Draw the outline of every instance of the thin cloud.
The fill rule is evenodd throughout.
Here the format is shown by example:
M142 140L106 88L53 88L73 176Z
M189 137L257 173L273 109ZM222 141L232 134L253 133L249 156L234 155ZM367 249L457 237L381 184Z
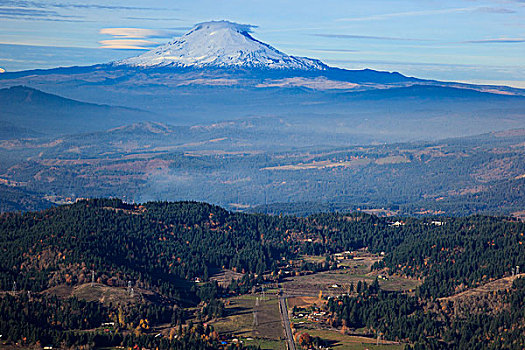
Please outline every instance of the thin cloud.
M33 2L34 1L14 0L0 0L0 6L25 7L23 8L31 7L42 8L45 6L41 6L41 3Z
M34 9L12 8L0 8L0 15L17 17L15 16L45 17L53 17L74 18L78 18L78 16L67 16L61 15L55 11L45 10Z
M87 9L117 10L167 10L166 8L150 7L119 6L111 5L88 4L74 3L64 3L35 1L25 0L0 0L0 6L9 6L23 8L54 8Z
M146 11L164 11L168 10L172 11L176 9L170 9L162 7L145 7L123 6L99 5L95 5L73 4L51 4L52 7L64 8L81 9L86 9L109 10L131 10L131 11L135 10Z
M57 18L33 17L29 16L18 16L0 15L0 19L10 20L23 21L37 21L58 22L79 22L83 23L92 22L94 21L80 20L71 19Z
M105 49L121 49L142 50L147 50L152 47L159 45L159 43L147 40L129 39L115 39L113 40L105 40L99 41L100 48Z
M173 9L162 8L154 7L140 7L122 6L100 5L69 4L52 4L53 7L64 8L90 9L116 10L175 10Z
M523 70L523 66L508 66L486 65L477 65L457 63L449 63L427 62L402 61L390 60L366 60L358 59L360 60L352 59L328 59L327 62L349 63L370 64L380 64L400 66L424 66L443 67L448 68L477 69L487 69L487 68L500 70L501 71L507 70L508 71L514 72L517 70Z
M481 7L477 9L476 12L486 13L503 14L511 14L516 13L516 11L511 9L496 7Z
M494 43L498 44L517 43L525 43L525 38L493 38L491 39L473 40L461 42L463 43L484 44L490 44Z
M173 36L174 33L163 30L159 30L139 28L103 28L98 32L101 34L110 35L115 37L124 38L167 38Z
M331 49L329 48L325 49L314 48L310 49L305 49L308 51L322 52L333 53L352 53L359 52L359 50L345 49Z
M167 28L167 29L179 31L188 31L192 29L194 27L170 27L172 28Z
M397 37L377 36L359 35L337 34L326 34L318 33L316 34L310 34L313 36L329 38L346 39L360 39L377 40L400 41L430 41L427 39L423 39L403 38Z
M68 15L62 15L56 12L57 11L38 9L16 8L4 8L0 7L0 18L6 19L27 20L49 21L66 22L87 22L82 19L79 19L83 17L78 16Z
M480 9L480 7L469 7L465 8L458 8L440 9L434 10L412 11L406 12L390 13L368 16L363 17L343 18L338 19L335 21L344 22L365 21L384 20L392 18L412 17L419 16L424 16L442 14L461 13L472 12Z
M127 16L129 17L124 17L124 19L137 20L157 21L183 21L183 19L171 17L162 18L154 17L139 17Z

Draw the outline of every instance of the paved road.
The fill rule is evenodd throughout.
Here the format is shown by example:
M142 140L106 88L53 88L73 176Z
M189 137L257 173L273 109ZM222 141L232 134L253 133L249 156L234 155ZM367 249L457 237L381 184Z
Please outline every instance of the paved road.
M293 339L293 335L291 330L290 325L286 303L286 298L281 296L279 298L279 307L281 315L281 317L287 340L287 344L288 350L296 350L295 344Z

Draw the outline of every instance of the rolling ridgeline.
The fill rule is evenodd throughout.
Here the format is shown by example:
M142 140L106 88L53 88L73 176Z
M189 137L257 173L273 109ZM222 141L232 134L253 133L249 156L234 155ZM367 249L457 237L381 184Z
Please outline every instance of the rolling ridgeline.
M202 320L220 316L223 311L218 297L228 291L207 280L217 268L228 268L246 275L228 288L233 292L244 293L271 273L279 270L282 262L305 255L324 255L367 247L373 253L385 252L385 258L373 268L424 279L423 283L413 294L381 291L377 284L359 285L357 290L337 303L333 300L329 303L334 327L366 327L383 332L386 338L410 343L416 348L462 348L474 346L479 349L522 348L525 343L524 328L525 283L518 278L511 289L489 295L493 303L477 302L478 312L455 314L449 303L440 299L509 275L515 265L525 266L525 223L502 217L475 216L460 218L440 218L441 225L436 225L432 219L399 218L405 225L393 226L391 220L366 214L317 214L305 218L229 212L217 206L193 202L150 202L140 206L107 199L92 199L39 212L3 214L0 218L0 289L10 291L16 281L16 292L3 292L0 302L3 317L0 323L0 331L7 340L29 344L37 342L75 346L89 344L99 346L139 344L164 348L221 348L211 329L201 326L192 331L181 329L179 337L155 337L148 329L160 324L182 325L190 317L185 308L199 304ZM85 300L79 295L57 291L89 286L93 270L96 284L122 289L130 280L141 296L139 302L122 299L113 301ZM110 334L92 329L112 320L119 331ZM203 280L203 284L191 283L196 278Z
M309 141L327 142L331 140L295 130L279 120L255 119L211 126L179 127L155 123L142 123L106 131L71 135L56 138L6 140L0 143L0 211L37 210L49 207L68 198L118 197L129 201L144 202L154 200L196 200L221 205L231 210L254 211L279 214L307 215L315 212L381 209L399 215L470 215L474 213L520 215L525 201L525 155L523 151L524 129L430 142L418 142L372 145L347 145L343 136L337 142L337 134L330 139L338 145L306 145Z

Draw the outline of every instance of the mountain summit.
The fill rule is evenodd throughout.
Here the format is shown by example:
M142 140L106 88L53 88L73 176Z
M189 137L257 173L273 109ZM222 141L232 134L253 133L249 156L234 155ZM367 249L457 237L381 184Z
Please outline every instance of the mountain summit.
M119 61L115 64L143 67L233 67L306 70L324 70L328 67L320 61L308 58L290 56L272 47L253 38L250 34L253 27L249 25L244 25L226 21L214 21L197 24L191 31L179 38L145 53L139 56Z

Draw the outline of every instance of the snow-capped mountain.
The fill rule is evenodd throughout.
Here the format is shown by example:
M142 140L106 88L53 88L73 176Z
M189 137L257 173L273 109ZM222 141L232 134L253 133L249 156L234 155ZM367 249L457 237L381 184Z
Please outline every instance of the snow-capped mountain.
M328 68L325 64L318 60L307 58L290 56L272 47L253 38L250 34L252 26L239 24L226 21L213 21L198 24L191 31L179 38L145 53L139 56L119 61L114 64L142 67L195 67L199 68L208 67L235 67L308 70L324 70Z

